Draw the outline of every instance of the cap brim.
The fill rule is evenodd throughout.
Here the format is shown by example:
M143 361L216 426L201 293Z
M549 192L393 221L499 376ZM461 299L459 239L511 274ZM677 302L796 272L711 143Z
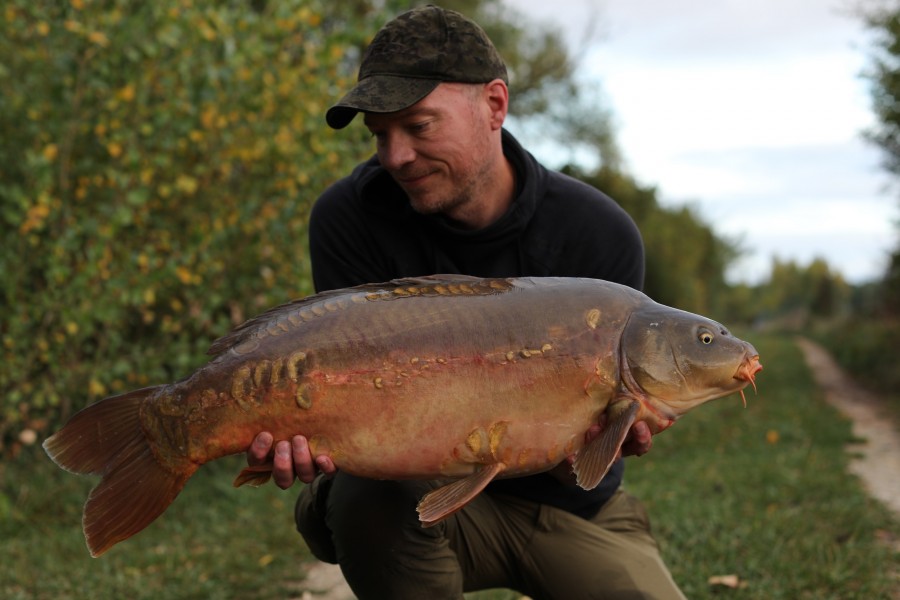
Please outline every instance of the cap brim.
M411 106L426 96L440 84L440 80L419 78L413 78L389 75L373 75L362 80L337 103L326 112L326 120L329 126L335 129L344 128L350 123L358 112L387 113L399 111Z

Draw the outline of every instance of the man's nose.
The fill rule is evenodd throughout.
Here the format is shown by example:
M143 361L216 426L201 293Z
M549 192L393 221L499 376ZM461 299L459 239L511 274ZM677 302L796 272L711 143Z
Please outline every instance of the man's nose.
M382 166L389 170L398 170L415 160L416 153L409 137L400 133L392 133L387 135L380 142L378 148L378 156Z

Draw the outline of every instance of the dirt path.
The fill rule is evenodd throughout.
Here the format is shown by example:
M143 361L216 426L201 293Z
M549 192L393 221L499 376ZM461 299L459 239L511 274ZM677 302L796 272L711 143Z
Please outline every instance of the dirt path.
M801 350L818 386L823 390L827 401L853 422L852 431L854 437L860 441L846 447L853 457L850 464L850 471L859 477L870 494L884 504L900 519L900 432L874 396L859 386L840 369L828 353L821 347L807 339L798 337L797 344ZM355 598L343 578L338 566L322 563L312 563L304 580L299 585L299 600L354 600Z
M828 353L821 347L805 338L797 338L797 342L818 385L824 392L827 401L853 421L852 434L859 442L847 446L853 457L850 464L850 471L859 477L871 495L885 505L900 519L900 432L877 398L859 386L840 369Z

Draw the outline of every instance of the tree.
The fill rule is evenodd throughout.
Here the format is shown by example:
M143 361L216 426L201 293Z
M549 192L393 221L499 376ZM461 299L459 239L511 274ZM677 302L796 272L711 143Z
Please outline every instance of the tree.
M870 58L871 66L866 75L870 83L873 110L878 121L878 126L866 132L868 139L881 148L883 155L883 166L889 172L900 179L900 6L893 2L879 2L863 10L863 20L876 36ZM886 312L896 315L900 314L900 251L899 244L892 253L883 281L883 305Z

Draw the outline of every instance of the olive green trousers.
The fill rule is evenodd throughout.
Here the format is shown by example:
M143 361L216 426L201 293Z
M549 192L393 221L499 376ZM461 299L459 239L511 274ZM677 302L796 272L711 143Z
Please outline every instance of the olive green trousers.
M376 481L339 473L330 480L321 476L302 490L296 506L296 525L313 554L322 561L339 564L349 585L360 600L418 600L461 599L464 592L494 588L511 588L536 600L623 599L684 599L660 557L644 507L636 498L619 490L592 520L586 520L562 510L506 495L483 493L455 515L428 529L420 526L415 508L419 498L440 483L421 481Z

